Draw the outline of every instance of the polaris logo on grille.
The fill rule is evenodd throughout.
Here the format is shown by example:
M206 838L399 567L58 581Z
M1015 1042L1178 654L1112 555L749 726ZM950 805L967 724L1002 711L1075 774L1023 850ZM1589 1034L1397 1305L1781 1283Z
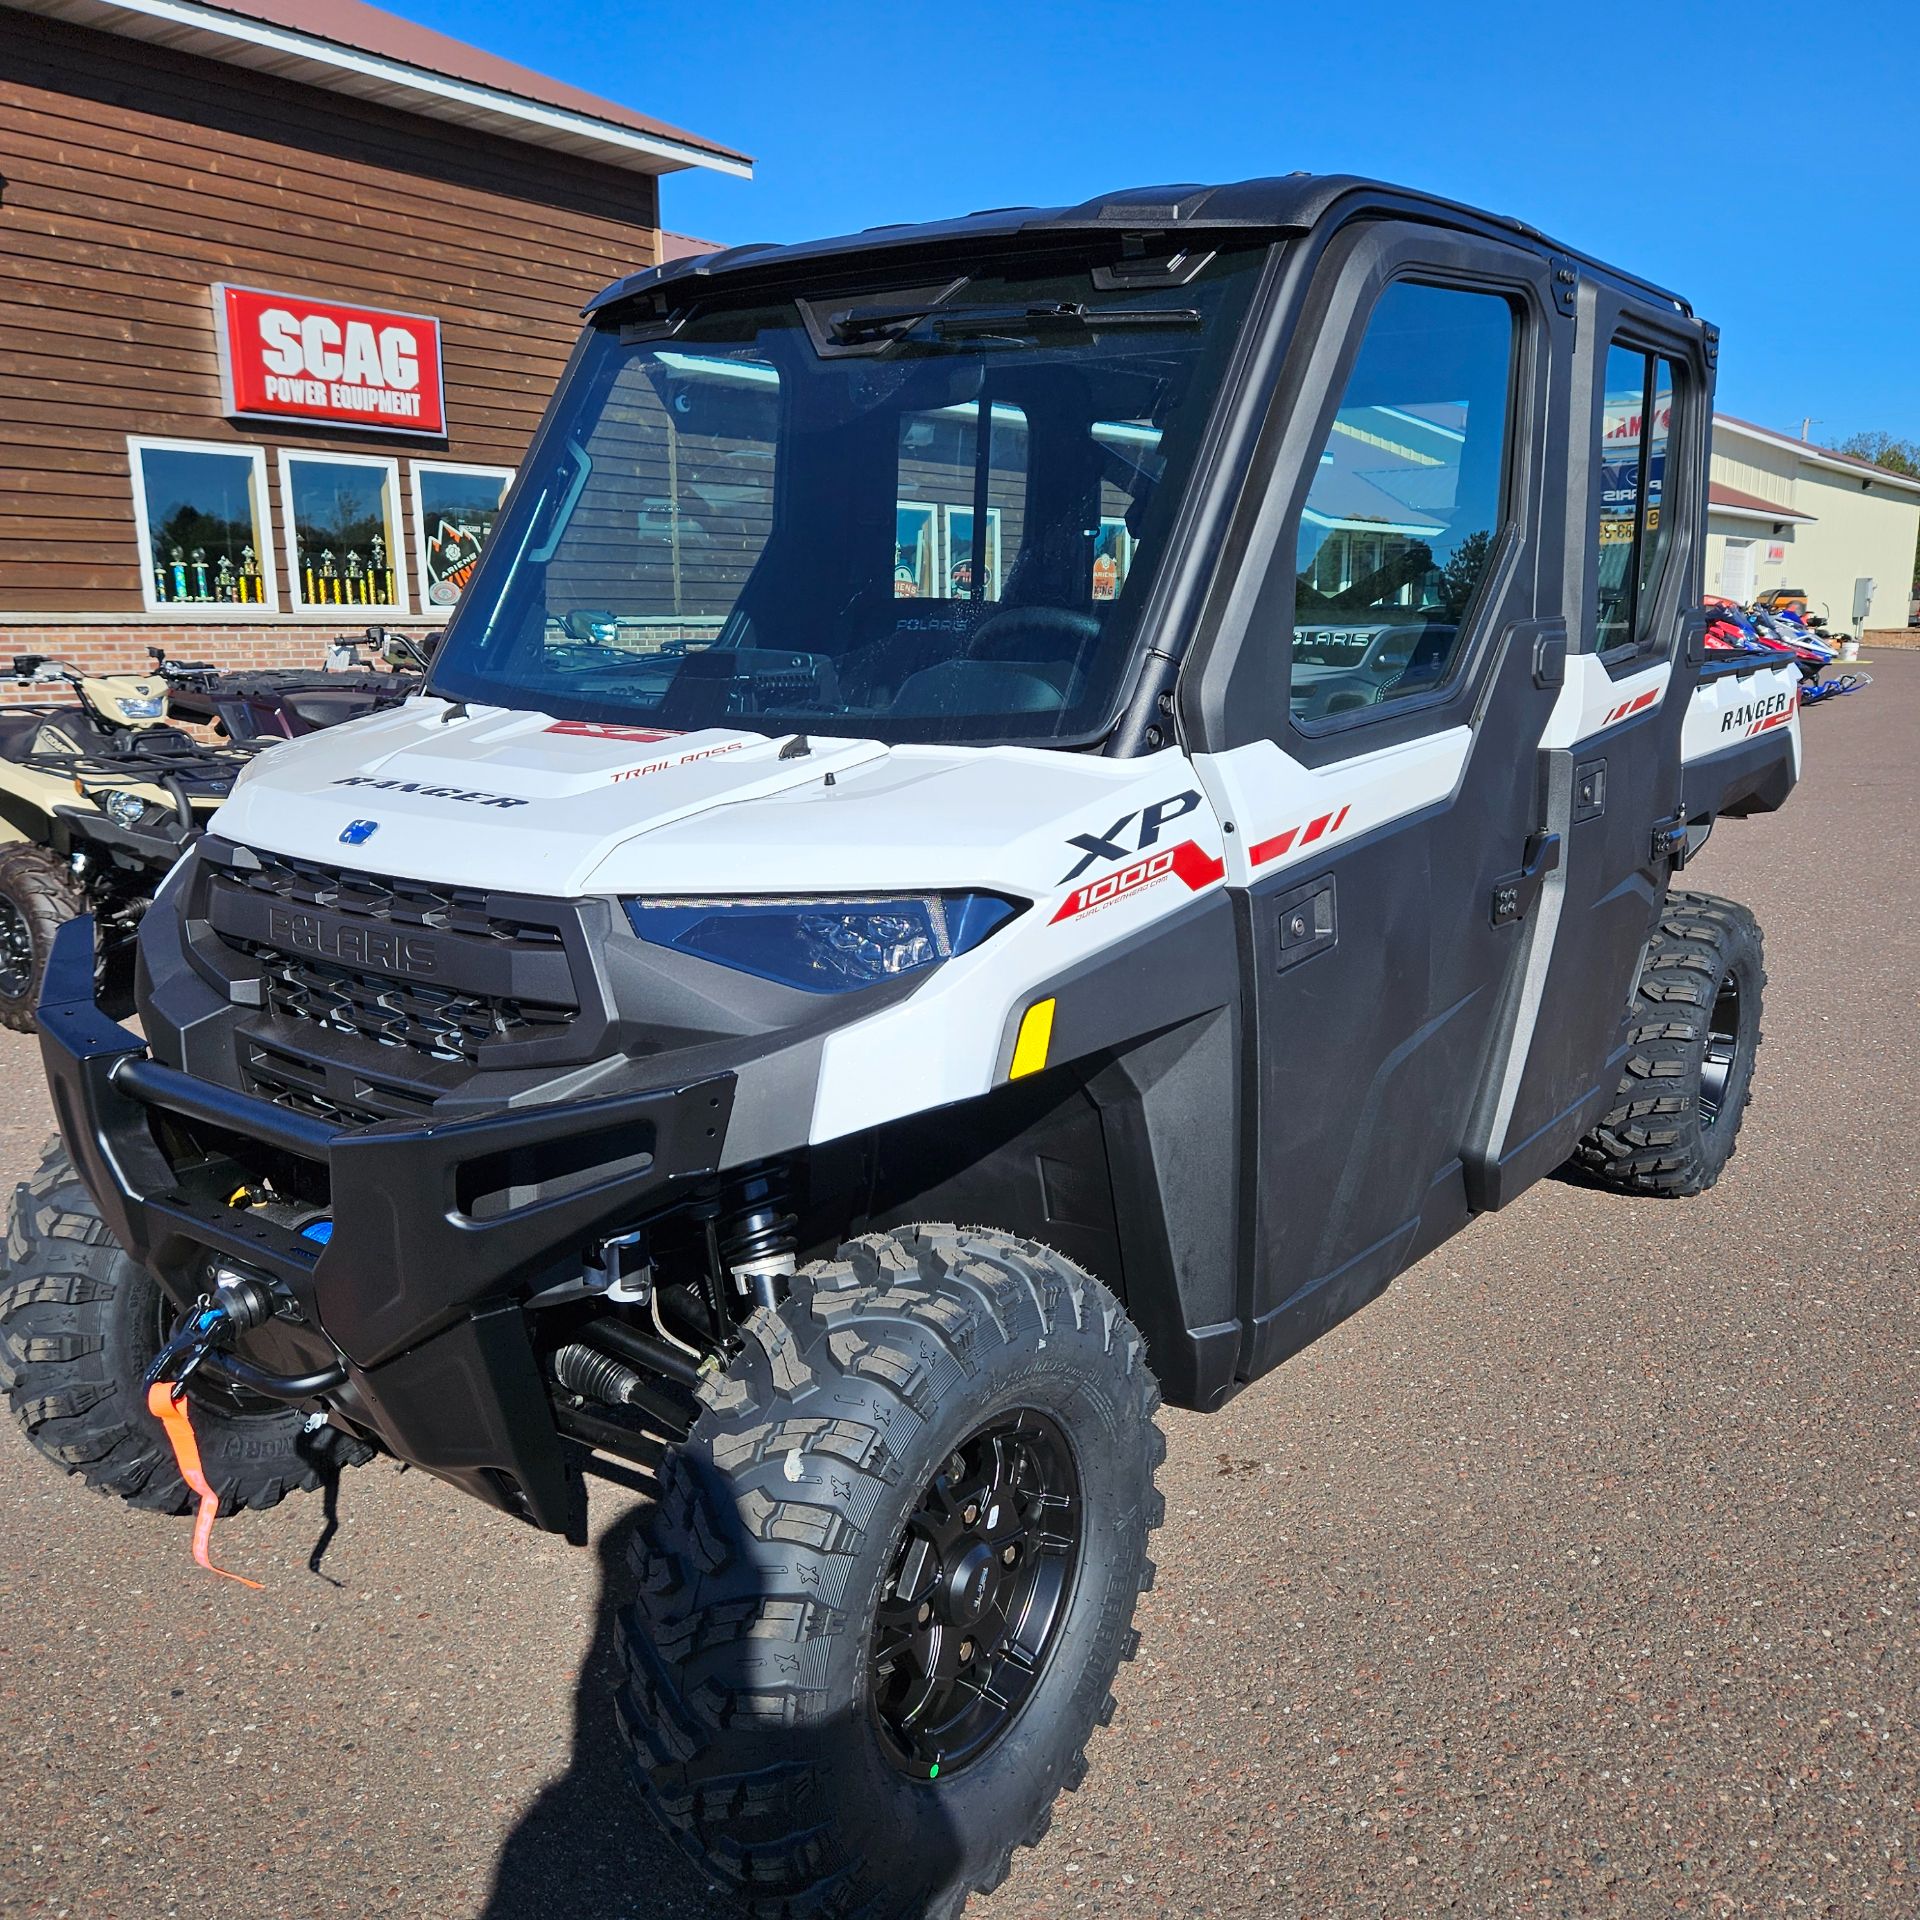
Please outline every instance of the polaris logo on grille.
M332 785L412 794L428 798L444 798L485 807L512 809L530 804L526 798L499 795L454 786L360 775L337 778Z
M314 954L348 967L361 967L395 974L428 976L438 971L438 951L432 939L381 926L359 925L313 912L275 906L269 914L268 942L275 947Z

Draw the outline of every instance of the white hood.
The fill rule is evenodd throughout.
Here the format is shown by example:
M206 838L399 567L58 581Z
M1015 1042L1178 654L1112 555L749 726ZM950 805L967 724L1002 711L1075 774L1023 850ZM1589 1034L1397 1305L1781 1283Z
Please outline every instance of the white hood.
M1057 889L1074 857L1067 836L1106 829L1121 814L1192 780L1177 752L1126 761L1034 748L900 747L822 735L773 737L725 728L692 733L558 721L547 715L490 708L465 711L419 696L401 707L273 748L256 760L212 824L220 835L256 848L432 882L511 889L532 894L767 894L988 885L1042 896Z

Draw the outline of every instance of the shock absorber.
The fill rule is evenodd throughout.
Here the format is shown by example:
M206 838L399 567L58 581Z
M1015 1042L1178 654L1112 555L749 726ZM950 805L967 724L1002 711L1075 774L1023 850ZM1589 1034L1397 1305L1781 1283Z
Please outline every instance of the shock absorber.
M785 1209L786 1177L784 1171L770 1169L747 1177L726 1194L722 1217L708 1226L717 1265L731 1275L736 1289L771 1310L785 1296L796 1267L796 1215Z

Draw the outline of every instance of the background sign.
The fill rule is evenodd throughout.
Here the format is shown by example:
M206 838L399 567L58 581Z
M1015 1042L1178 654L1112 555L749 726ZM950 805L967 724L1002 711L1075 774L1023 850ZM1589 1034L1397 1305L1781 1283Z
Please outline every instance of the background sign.
M438 319L218 283L213 290L222 376L223 411L231 416L299 420L381 431L443 436L446 432Z

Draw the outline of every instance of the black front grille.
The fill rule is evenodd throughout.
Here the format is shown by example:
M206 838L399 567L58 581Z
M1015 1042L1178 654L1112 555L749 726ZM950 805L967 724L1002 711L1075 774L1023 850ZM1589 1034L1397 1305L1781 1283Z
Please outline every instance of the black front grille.
M575 1010L527 1005L511 999L466 992L340 967L248 943L241 947L261 964L268 1007L278 1017L316 1024L335 1032L355 1034L384 1046L408 1048L432 1060L480 1065L482 1052L491 1043L532 1037L536 1028L563 1028L572 1022Z
M363 1126L394 1118L413 1118L431 1112L432 1100L428 1094L372 1078L352 1074L342 1091L322 1065L248 1037L242 1044L243 1075L247 1089L283 1107L341 1125Z
M447 886L376 876L276 854L242 854L221 876L229 884L298 904L393 925L445 931L532 947L560 947L564 941L559 925L496 909L495 896L484 889Z
M260 1036L275 1032L291 1047L301 1029L314 1036L310 1044L342 1065L349 1057L323 1034L381 1050L362 1057L367 1073L388 1081L411 1078L405 1064L460 1069L511 1065L524 1045L563 1036L581 1017L574 960L579 910L571 904L377 875L212 842L201 906L226 956L217 962L239 1003L261 1006L269 1019ZM261 1092L311 1109L312 1092L278 1084L255 1063L249 1070Z

